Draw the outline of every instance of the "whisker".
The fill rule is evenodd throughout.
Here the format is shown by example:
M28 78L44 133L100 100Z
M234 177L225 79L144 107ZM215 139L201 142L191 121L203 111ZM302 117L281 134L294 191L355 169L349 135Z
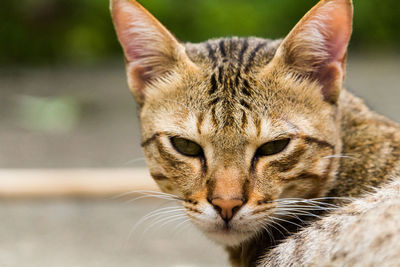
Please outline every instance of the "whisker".
M340 200L353 201L356 199L352 197L320 197L318 198L313 198L310 200Z
M288 209L290 210L280 210L284 213L279 212L275 212L275 214L282 215L291 215L289 214L294 213L300 215L314 217L320 219L322 219L322 217L313 213L301 210L292 210Z
M141 224L147 220L151 218L165 214L171 213L173 212L184 211L184 208L176 206L172 207L167 207L155 210L149 213L144 216L138 221L137 221L133 227L132 226L131 232L134 232L138 227Z
M185 210L180 208L177 208L173 209L165 210L161 211L146 215L146 216L142 218L142 222L151 218L156 217L162 215L168 215L170 213L178 212L183 211Z
M269 202L295 202L310 203L319 204L317 205L333 206L338 207L337 205L330 203L320 201L318 201L323 199L321 198L314 198L310 199L298 198L281 198L283 199L279 199L271 201ZM325 200L330 200L328 199L327 199Z
M163 217L160 219L156 220L149 224L143 232L142 235L146 234L148 230L152 228L154 226L160 223L165 222L162 224L158 226L161 227L164 225L176 220L182 219L183 218L187 216L184 214L177 214L167 217Z
M286 233L290 234L289 230L288 230L281 224L280 223L273 220L272 219L271 223L275 224L285 231Z
M160 228L169 223L178 219L180 219L186 217L186 214L179 214L169 217L170 220L167 220L163 223L158 226ZM172 219L172 218L176 218L177 219Z
M320 197L316 198L312 198L308 199L304 198L282 198L274 200L272 202L276 201L287 200L305 200L303 201L312 200L326 200L337 199L344 200L342 199L347 200L352 200L355 198L347 197Z
M149 193L160 194L164 195L175 196L175 195L159 191L149 190L136 190L136 192L141 193Z
M171 194L158 191L150 190L135 190L131 191L127 193L124 194L128 194L136 193L140 194L152 194L168 196L175 197L175 195Z
M269 222L271 223L270 226L272 226L277 230L278 230L279 232L282 236L283 237L287 236L281 231L280 231L278 227L279 227L283 230L288 234L290 234L290 233L283 225L276 221L272 220ZM275 224L276 226L276 227L274 226Z
M182 200L184 199L175 195L157 191L147 190L134 190L132 191L126 192L110 198L113 199L117 199L128 196L129 195L135 194L148 195L156 197L156 196L165 197L172 199L178 200Z
M188 230L189 228L190 230L191 223L188 221L190 221L193 219L189 218L178 224L179 225L179 229L178 227L174 227L174 229L172 233L171 234L171 235L175 235L179 233L181 233Z
M288 199L280 199L277 201L275 202L294 203L305 203L314 205L329 206L337 208L340 206L330 203L329 203L318 201L314 199L292 199L286 198Z
M288 216L294 218L298 220L302 223L304 223L306 222L297 215L302 215L296 212L288 212L286 213L276 213L274 214Z
M308 199L298 198L285 198L269 201L266 203L276 203L281 204L279 203L286 204L299 204L303 203L313 207L318 207L331 208L335 209L341 207L339 206L331 203L323 202L321 201L331 200L335 200L354 201L354 198L348 197L321 197L317 198Z
M283 234L283 232L279 230L280 229L275 226L274 227L274 223L276 224L277 222L272 221L274 220L270 220L267 222L267 226L272 227L276 230L277 230L284 238L285 234ZM285 229L284 229L284 230L288 231Z
M136 222L129 232L126 242L127 245L132 236L139 226L145 222L145 221L158 216L162 215L166 213L170 213L184 211L184 208L180 206L169 206L171 207L166 207L154 210L148 213L141 218L140 219L140 220Z
M187 222L191 221L193 219L189 218L187 219L182 222L181 222L174 227L173 229L173 233L180 229L179 227L180 227Z
M302 226L298 224L284 219L273 216L271 216L275 221L275 219L277 220L292 224L293 225L298 226L296 227L302 228Z
M323 159L338 158L347 158L355 160L359 160L361 159L352 156L341 154L333 154L335 155L330 155L322 157Z
M150 198L154 198L161 199L169 201L177 201L178 199L171 198L162 196L154 195L152 195L148 194L150 195L145 195L139 196L135 198L125 201L125 204L129 204L141 199Z
M298 208L303 210L314 211L330 211L335 210L338 208L323 207L315 206L297 205L288 205L282 204L284 205L278 205L277 209L282 208L287 208L294 209Z
M340 207L336 205L323 205L316 203L311 202L295 201L287 201L278 203L277 207L280 206L290 206L297 207L295 206L304 207L313 208L330 209L336 209Z
M303 202L309 204L311 203L311 205L316 206L325 206L335 208L339 208L339 206L334 204L323 202L312 200L307 201ZM299 203L301 203L300 201Z
M261 224L263 225L261 225L263 229L267 232L269 239L271 243L275 244L276 241L275 240L274 236L273 236L271 231L270 230L267 226L268 225Z
M124 166L137 162L141 161L145 161L147 159L143 157L140 158L138 158L130 160L124 163L123 162L123 166Z

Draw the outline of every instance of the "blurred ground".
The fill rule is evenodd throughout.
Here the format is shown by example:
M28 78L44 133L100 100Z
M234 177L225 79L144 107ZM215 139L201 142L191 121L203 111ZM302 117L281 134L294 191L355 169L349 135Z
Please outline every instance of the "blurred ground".
M162 222L146 230L153 220L149 219L148 223L144 223L132 232L133 227L138 220L151 210L167 206L158 201L139 201L129 204L124 204L120 201L104 200L72 200L38 200L2 201L0 207L0 266L5 267L79 267L118 267L133 266L137 267L174 266L226 266L226 256L223 250L207 240L187 222L182 224L183 218L161 226Z
M144 165L140 148L140 137L135 104L127 88L123 66L119 60L101 66L73 68L64 67L25 69L0 69L0 168L87 167L132 167ZM193 266L222 266L226 264L226 258L222 250L190 228L175 231L178 221L165 226L158 230L150 231L139 238L144 229L140 229L126 242L132 227L143 215L161 205L155 201L139 201L126 205L114 200L82 200L59 199L55 200L3 200L0 205L0 266ZM376 110L400 122L400 77L400 55L366 56L349 55L347 88L363 98Z

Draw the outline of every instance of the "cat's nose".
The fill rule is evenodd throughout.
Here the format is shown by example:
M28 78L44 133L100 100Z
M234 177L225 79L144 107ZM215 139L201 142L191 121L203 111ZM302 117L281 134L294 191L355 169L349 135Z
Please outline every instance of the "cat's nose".
M216 198L211 201L211 203L218 212L223 220L226 222L228 222L232 219L234 215L240 208L243 204L243 201L238 199L226 199Z

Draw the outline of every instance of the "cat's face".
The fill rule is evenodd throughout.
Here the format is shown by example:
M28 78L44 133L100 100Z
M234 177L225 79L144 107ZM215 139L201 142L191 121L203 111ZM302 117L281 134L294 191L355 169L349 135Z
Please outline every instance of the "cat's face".
M141 105L140 116L142 127L143 147L151 174L162 190L180 197L188 215L197 226L213 239L230 246L238 244L262 231L274 217L283 216L276 200L284 198L312 198L324 195L332 186L337 165L337 159L331 156L340 151L338 126L337 101L344 74L344 64L347 44L351 31L351 5L348 0L324 1L311 10L282 42L255 38L237 38L213 40L199 44L180 45L165 28L137 3L124 0L114 0L112 6L114 23L127 60L128 81L136 98Z

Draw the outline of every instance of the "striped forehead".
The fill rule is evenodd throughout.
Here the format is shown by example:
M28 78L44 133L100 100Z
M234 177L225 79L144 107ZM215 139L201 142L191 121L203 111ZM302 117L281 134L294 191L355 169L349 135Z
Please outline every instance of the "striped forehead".
M252 117L250 114L246 117L248 121L243 127L237 125L233 125L221 127L222 123L216 127L216 123L213 117L212 111L208 111L200 122L200 119L197 124L198 133L201 139L207 140L217 147L221 146L226 148L231 146L235 147L240 144L244 144L250 141L255 140L262 135L263 128L262 121L257 117ZM263 121L269 121L267 119Z
M268 40L264 40L253 38L233 38L227 39L211 40L200 45L197 49L193 60L208 64L206 79L205 103L207 112L207 125L218 131L228 128L233 128L244 129L248 126L250 113L254 112L258 112L252 102L259 94L255 91L257 86L257 81L253 78L254 74L253 69L261 65L266 65L268 61L272 58L274 49L272 44Z
M256 71L260 66L266 66L271 60L274 55L279 42L266 39L252 38L240 38L235 37L231 38L225 38L213 40L198 44L187 44L187 53L191 60L204 68L207 77L209 77L208 84L208 94L211 98L210 102L218 102L221 97L230 98L239 96L244 96L251 97L251 83L255 81L252 77Z
M198 115L197 118L196 127L198 136L207 136L219 142L217 137L221 137L223 139L234 139L240 142L246 142L250 140L254 141L258 140L262 141L272 139L284 133L289 134L295 134L299 130L293 124L285 120L276 118L274 119L264 114L244 113L238 116L241 121L231 125L228 125L220 120L219 123L215 121L213 110L211 110L205 114ZM305 118L302 122L302 126L307 125ZM234 118L234 113L231 117Z
M165 103L165 99L170 96L154 98L165 106L163 115L158 113L156 121L153 125L158 125L163 130L186 133L190 136L199 136L221 134L225 136L232 134L237 137L247 135L251 132L255 135L260 131L260 120L262 116L262 111L267 103L267 99L263 97L263 93L257 91L256 69L267 64L273 56L277 45L276 41L254 38L235 38L212 40L198 44L186 44L186 51L191 60L201 67L203 74L198 85L194 87L202 89L198 91L182 90L178 91L181 95L181 100ZM165 112L170 113L169 120L165 120Z
M195 46L194 50L189 47L188 52L189 57L196 62L196 61L207 60L214 71L224 65L226 66L234 67L239 71L246 73L251 72L252 67L263 64L267 64L272 58L280 41L272 41L267 39L251 38L240 38L235 37L231 38L224 38L208 41ZM194 51L194 55L190 53Z

